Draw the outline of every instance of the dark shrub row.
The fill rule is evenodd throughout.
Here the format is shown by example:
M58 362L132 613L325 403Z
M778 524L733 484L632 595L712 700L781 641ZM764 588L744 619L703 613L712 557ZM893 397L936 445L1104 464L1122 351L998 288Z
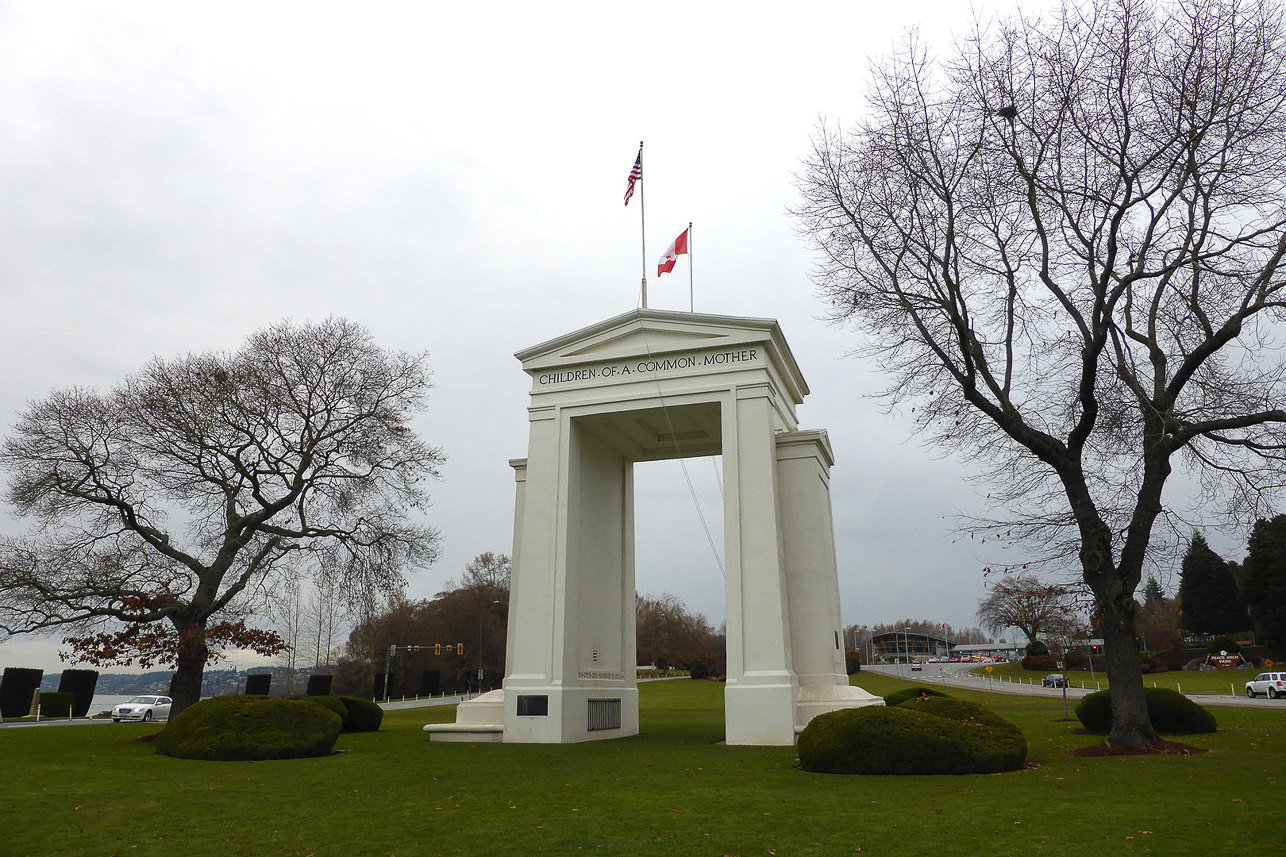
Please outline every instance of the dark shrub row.
M7 718L18 718L29 714L34 693L39 688L44 670L15 667L6 667L0 680L0 716Z
M96 670L86 669L66 669L61 673L58 691L74 694L73 715L77 717L85 717L89 712L95 691L99 674Z
M271 673L262 673L260 674L250 674L246 676L245 696L266 696L270 694L272 675Z
M308 677L306 695L310 697L317 696L330 696L333 676L326 674L313 674Z

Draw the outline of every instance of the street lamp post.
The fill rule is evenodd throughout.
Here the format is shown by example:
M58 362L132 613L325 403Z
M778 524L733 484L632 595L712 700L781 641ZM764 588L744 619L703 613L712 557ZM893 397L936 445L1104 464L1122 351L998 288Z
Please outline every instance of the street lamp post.
M480 695L482 691L484 673L483 654L483 624L484 610L488 604L498 604L503 603L499 600L480 600L479 607L479 619L478 626L479 632L478 655L478 668L477 672L478 694Z

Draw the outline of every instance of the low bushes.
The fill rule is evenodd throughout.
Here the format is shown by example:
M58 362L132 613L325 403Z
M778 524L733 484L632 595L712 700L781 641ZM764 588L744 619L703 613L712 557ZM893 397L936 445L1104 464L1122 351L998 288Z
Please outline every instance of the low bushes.
M813 719L800 735L798 747L801 766L808 771L826 773L918 775L992 773L1018 769L1026 757L1026 742L1016 726L978 707L955 700L935 698L915 699L894 707L870 707L829 712ZM929 712L936 707L949 717Z
M71 717L76 695L70 692L54 692L42 692L40 696L40 713L42 717Z
M326 695L324 696L308 696L303 698L303 701L321 706L336 713L341 719L341 723L342 727L347 728L348 713L348 707L343 703L339 697Z
M342 696L337 698L346 706L348 713L347 717L344 721L344 727L347 732L369 732L378 731L382 722L384 712L379 705L369 700L347 696Z
M1163 688L1145 688L1145 692L1149 717L1155 731L1166 733L1205 733L1217 731L1216 718L1206 709L1174 690ZM1086 695L1076 706L1075 714L1086 730L1092 733L1107 734L1111 729L1111 708L1110 689Z
M326 755L331 752L341 730L341 716L323 706L310 702L255 696L225 696L200 701L173 718L157 738L157 753L178 758L229 761L301 758Z

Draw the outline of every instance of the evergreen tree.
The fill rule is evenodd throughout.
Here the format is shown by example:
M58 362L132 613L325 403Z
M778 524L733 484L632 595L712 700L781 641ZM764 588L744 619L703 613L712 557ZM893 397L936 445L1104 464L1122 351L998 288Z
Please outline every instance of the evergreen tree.
M1259 519L1252 530L1248 545L1248 554L1242 566L1245 598L1251 606L1255 629L1269 649L1279 656L1286 655L1286 515L1279 515L1269 520Z
M1144 587L1144 606L1145 610L1152 611L1158 608L1165 600L1165 596L1164 591L1159 582L1153 577L1149 577Z
M1245 630L1250 623L1245 602L1239 594L1236 583L1226 562L1210 548L1202 535L1195 532L1183 560L1179 592L1182 614L1182 628L1199 633L1221 633Z

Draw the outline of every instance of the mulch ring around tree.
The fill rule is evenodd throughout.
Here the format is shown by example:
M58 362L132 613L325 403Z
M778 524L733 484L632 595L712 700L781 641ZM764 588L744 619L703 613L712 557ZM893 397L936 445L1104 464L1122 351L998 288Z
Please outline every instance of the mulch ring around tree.
M1179 742L1158 740L1154 745L1144 748L1135 748L1116 746L1103 743L1075 749L1068 752L1069 756L1081 758L1089 758L1136 755L1194 755L1208 752L1208 750Z

